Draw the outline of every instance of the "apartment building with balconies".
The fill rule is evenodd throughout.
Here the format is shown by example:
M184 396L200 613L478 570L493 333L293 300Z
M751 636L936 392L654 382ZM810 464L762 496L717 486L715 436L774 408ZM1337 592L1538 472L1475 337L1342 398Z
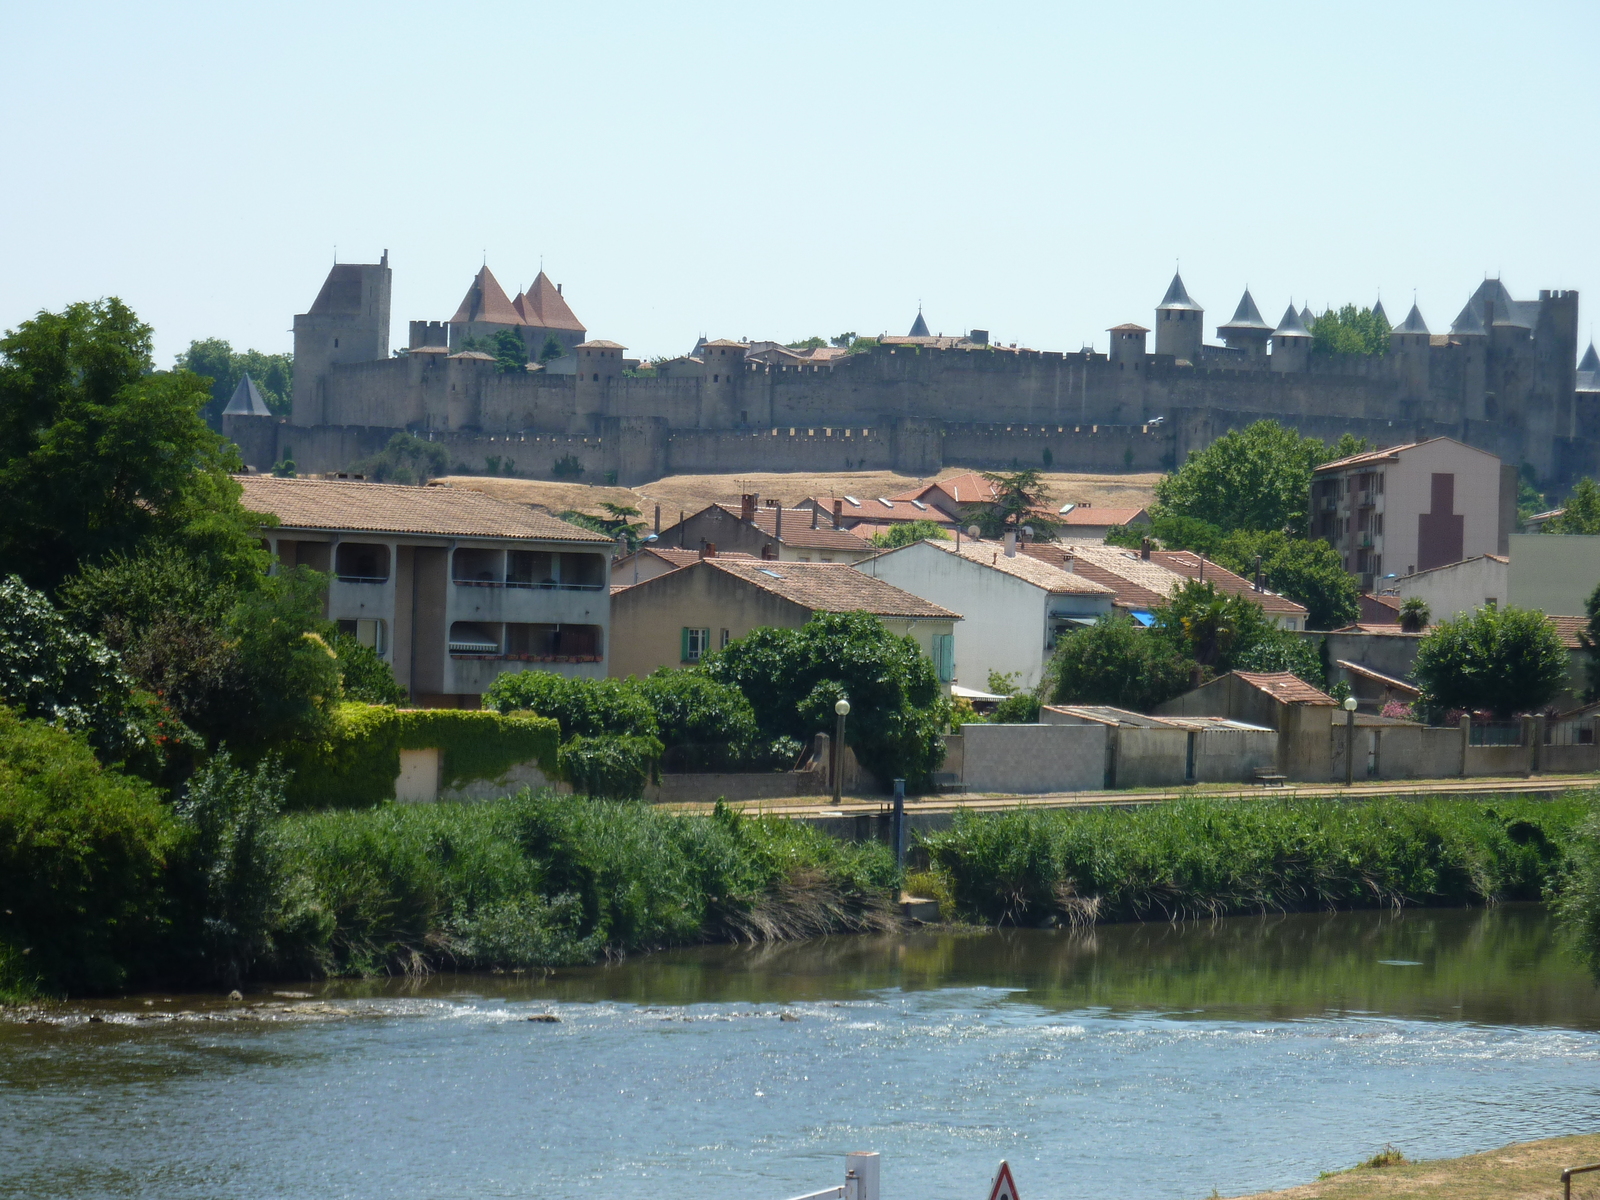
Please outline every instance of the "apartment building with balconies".
M1346 570L1360 579L1363 592L1382 590L1386 581L1483 554L1506 554L1515 519L1516 467L1502 464L1496 456L1446 437L1362 453L1325 463L1314 470L1310 496L1310 535L1327 541L1340 552Z
M609 584L611 540L518 504L446 486L418 487L341 480L287 479L254 475L241 477L245 508L277 516L278 523L261 531L278 567L304 565L330 575L325 615L382 655L417 706L476 707L482 694L500 673L533 669L597 678L606 676L610 611Z

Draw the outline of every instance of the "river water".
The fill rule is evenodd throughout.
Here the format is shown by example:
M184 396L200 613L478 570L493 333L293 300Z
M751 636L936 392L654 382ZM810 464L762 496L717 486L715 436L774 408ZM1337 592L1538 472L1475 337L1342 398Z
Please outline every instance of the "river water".
M700 947L548 976L438 976L421 983L279 986L308 996L251 995L255 1008L209 998L154 996L68 1010L45 1023L0 1023L0 1197L568 1197L778 1200L839 1183L847 1150L881 1151L883 1200L982 1200L999 1159L1010 1160L1023 1200L1120 1196L1196 1198L1300 1183L1393 1143L1414 1158L1452 1155L1600 1126L1600 995L1538 906L1246 918L1199 924L832 939L766 947Z

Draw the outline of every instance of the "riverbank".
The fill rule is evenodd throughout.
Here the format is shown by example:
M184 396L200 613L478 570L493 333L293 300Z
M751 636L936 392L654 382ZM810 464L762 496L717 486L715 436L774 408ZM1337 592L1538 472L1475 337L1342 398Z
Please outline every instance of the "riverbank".
M1600 1161L1600 1133L1515 1143L1487 1152L1463 1157L1384 1166L1360 1166L1307 1184L1280 1191L1255 1193L1237 1200L1479 1200L1548 1200L1561 1195L1560 1173L1563 1169ZM1600 1172L1575 1177L1571 1195L1587 1200L1600 1194Z

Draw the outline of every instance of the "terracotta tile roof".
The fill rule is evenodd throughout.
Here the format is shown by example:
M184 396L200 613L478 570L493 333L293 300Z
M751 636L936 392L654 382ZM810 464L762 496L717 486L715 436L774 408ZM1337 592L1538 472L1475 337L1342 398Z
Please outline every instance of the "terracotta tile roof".
M628 348L610 340L598 339L582 342L577 348L582 349L586 348L591 349L615 349L620 350Z
M1147 511L1144 507L1116 508L1083 507L1079 506L1066 513L1055 513L1051 519L1062 526L1120 526L1129 524L1139 517L1147 515Z
M954 520L947 513L933 506L903 498L823 496L809 498L808 503L818 504L831 523L835 501L840 502L842 519L881 523L907 522L917 520L927 520L943 525L954 525Z
M846 531L833 529L830 522L816 529L811 528L812 509L786 508L783 515L782 545L802 549L837 550L859 554L865 549L861 538ZM777 508L757 506L752 523L766 535L776 537ZM726 505L716 505L735 518L740 516L739 509Z
M1189 551L1153 551L1150 560L1188 578L1203 578L1221 592L1248 596L1267 613L1304 618L1308 612L1305 607L1279 594L1264 590L1257 593L1250 581L1205 559L1203 566L1200 555Z
M1126 322L1115 326L1108 328L1107 332L1130 332L1147 333L1151 331L1147 328L1132 322Z
M1148 610L1165 602L1166 595L1135 583L1119 575L1057 543L1028 543L1019 548L1028 555L1065 570L1067 555L1072 554L1072 572L1109 588L1113 593L1113 606L1129 609Z
M1182 576L1152 560L1143 560L1136 551L1094 543L1084 544L1069 544L1064 548L1074 554L1076 566L1088 563L1157 595L1163 603L1182 583Z
M925 543L945 552L1010 575L1054 594L1112 595L1113 589L1080 574L1069 573L1038 558L1021 552L1008 558L1001 542L974 542L964 540L958 549L954 543L930 541Z
M653 545L641 549L638 553L648 553L678 567L690 565L701 560L701 553L696 549L662 547ZM718 551L714 557L721 559L725 558L754 560L755 556L740 552L728 552Z
M1411 694L1420 694L1420 690L1416 685L1401 679L1381 673L1363 665L1342 659L1336 659L1334 664L1354 674L1381 684L1386 687L1407 692Z
M521 311L528 325L544 328L586 332L585 328L572 311L557 288L542 270L526 293L518 298L522 302Z
M525 322L485 264L475 278L449 324L462 324L470 322L482 322L521 326Z
M1358 622L1326 632L1341 633L1357 633L1373 635L1382 635L1412 637L1422 637L1422 633L1407 633L1401 630L1397 622L1389 623Z
M735 341L728 339L715 339L704 343L704 347L716 347L748 349L748 343Z
M243 488L242 502L248 510L276 515L281 526L293 529L347 530L457 537L540 539L611 544L609 538L523 506L472 491L445 486L421 487L350 481L291 479L252 475L237 477Z
M1577 636L1587 625L1589 618L1582 616L1548 615L1546 619L1555 629L1562 639L1564 646L1570 650L1579 649L1581 645Z
M842 612L861 611L882 617L960 619L960 615L855 569L851 564L804 563L750 560L735 561L719 557L705 560L704 568L717 570L817 612Z
M916 489L891 498L895 500L922 500L927 503L929 493L936 491L942 492L946 502L961 505L991 502L994 496L994 485L977 473L969 473L950 477L920 486Z
M1248 684L1270 695L1280 703L1337 706L1331 697L1287 672L1275 673L1256 673L1236 671L1234 675Z

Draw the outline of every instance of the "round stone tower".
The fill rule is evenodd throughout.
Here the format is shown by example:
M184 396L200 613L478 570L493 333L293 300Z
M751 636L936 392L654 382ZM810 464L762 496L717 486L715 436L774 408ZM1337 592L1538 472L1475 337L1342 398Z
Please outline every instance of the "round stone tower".
M1192 363L1198 361L1203 332L1203 309L1189 297L1179 274L1175 273L1174 277L1161 304L1156 308L1155 351L1156 355L1172 355L1175 359Z

